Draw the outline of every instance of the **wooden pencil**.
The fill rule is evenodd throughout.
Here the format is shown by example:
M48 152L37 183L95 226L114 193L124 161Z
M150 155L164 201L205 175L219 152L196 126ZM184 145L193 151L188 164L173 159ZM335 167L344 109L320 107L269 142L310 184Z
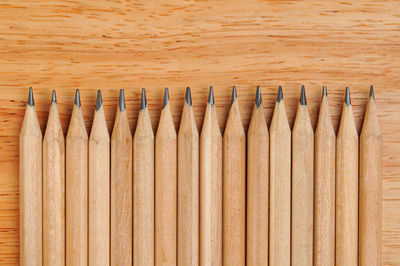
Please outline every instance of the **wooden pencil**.
M20 204L20 265L42 265L42 134L37 117L35 108L32 88L29 88L29 95L22 127L19 138L19 161Z
M302 85L300 98L296 116L292 132L292 198L291 249L291 265L296 266L313 265L313 209L314 177L313 172L314 164L314 136L307 105L305 89Z
M345 102L343 106L341 119L337 139L336 168L336 258L336 265L342 266L358 265L358 136L354 120L350 98L350 89L346 88Z
M200 265L205 266L213 265L214 266L222 265L222 137L218 122L213 93L213 89L211 86L200 138Z
M155 202L155 261L156 265L171 265L175 266L177 262L177 239L176 235L177 225L177 136L170 109L168 89L166 87L164 97L163 107L161 114L155 141Z
M359 259L360 265L382 265L382 201L382 138L377 117L373 87L371 86L369 98L364 120L363 126L360 137L360 193L359 206L360 210L359 225Z
M330 116L327 89L324 85L317 124L315 134L315 157L314 164L315 174L314 181L315 181L314 196L314 265L335 266L335 161L336 139L335 131Z
M177 228L178 238L178 265L182 266L189 265L199 265L199 137L193 112L190 88L186 89L185 102L183 108L178 136L178 224Z
M134 174L133 179L133 256L134 265L154 265L154 136L147 104L145 89L143 89L141 103L136 130L134 135L133 144L133 170Z
M276 265L283 266L290 265L291 247L290 241L291 239L291 230L290 226L291 220L291 132L286 113L282 90L279 86L275 107L269 131L270 135L270 212L269 217L270 221L269 232L269 264L272 266Z
M223 265L245 265L245 250L246 194L246 138L240 115L236 88L234 85L232 93L232 101L223 138Z
M75 100L66 140L66 265L86 265L88 260L87 250L88 244L88 207L88 137L85 126L82 111L79 90L76 90Z
M50 266L60 266L65 265L65 145L64 136L60 122L55 91L53 89L51 103L47 125L43 141L43 265Z
M96 107L91 131L89 139L89 220L89 265L109 265L110 261L110 139L105 117L103 108L101 91L99 89L97 96Z
M246 232L247 242L246 247L247 251L246 255L247 265L268 265L268 219L269 197L269 136L268 129L264 114L261 95L261 90L258 85L256 93L255 101L247 135L247 234Z

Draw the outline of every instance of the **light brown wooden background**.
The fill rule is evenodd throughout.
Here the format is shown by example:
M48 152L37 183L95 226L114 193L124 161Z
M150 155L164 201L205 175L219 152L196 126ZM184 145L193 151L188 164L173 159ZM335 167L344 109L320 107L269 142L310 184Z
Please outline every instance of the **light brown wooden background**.
M38 1L1 1L0 7L0 265L18 263L19 249L19 225L18 137L24 113L28 87L33 85L40 124L44 133L48 112L51 90L56 88L64 132L66 133L72 109L74 89L81 88L83 110L87 129L91 127L97 89L102 89L108 126L111 131L117 106L118 89L126 88L127 104L132 132L135 127L138 112L141 88L146 87L153 126L156 130L159 117L164 86L170 87L172 107L175 123L178 128L185 87L191 85L197 125L201 127L209 86L214 84L220 125L223 131L230 102L231 85L237 85L243 123L247 129L251 113L256 85L261 85L266 118L270 124L277 86L283 85L289 121L293 123L300 85L305 83L313 126L316 122L322 85L328 85L333 122L337 130L345 85L352 88L352 100L357 126L360 131L370 83L375 85L377 106L384 139L383 224L383 260L386 265L400 265L400 26L400 1L355 1L351 3L330 1L150 1L146 3L99 0L95 1L55 1L51 4L43 4Z

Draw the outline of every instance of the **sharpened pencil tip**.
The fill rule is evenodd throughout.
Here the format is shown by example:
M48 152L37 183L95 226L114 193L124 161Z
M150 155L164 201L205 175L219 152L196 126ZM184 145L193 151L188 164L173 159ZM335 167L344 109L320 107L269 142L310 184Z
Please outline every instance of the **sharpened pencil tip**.
M192 102L191 93L190 87L187 87L186 89L185 100L188 105L192 106Z
M54 89L52 92L52 98L51 103L57 103L56 95L56 91Z
M140 110L142 110L146 108L147 107L147 103L146 94L145 88L142 88L142 94L141 101Z
M374 93L374 88L372 84L370 87L370 93L369 97L372 97L373 100L375 100Z
M98 90L97 94L96 107L96 111L98 111L102 105L102 95L101 90Z
M120 111L124 111L126 108L125 102L125 98L124 89L120 89L119 103L119 107Z
M277 98L277 102L280 103L283 99L283 95L282 86L279 86L278 89Z
M210 87L208 99L208 103L212 105L213 105L215 104L214 99L213 87L211 85Z
M169 91L167 87L166 86L164 93L164 97L162 109L163 107L163 109L168 105L169 101Z
M33 90L31 86L29 89L28 101L28 105L33 106L34 106L34 103Z
M262 102L261 91L261 90L260 86L257 86L255 101L255 103L257 107L258 108L259 108Z
M346 87L345 98L345 102L346 106L350 106L351 104L350 92L350 88L348 87Z
M327 93L327 86L323 86L322 97L329 95Z
M80 94L79 89L76 89L75 99L74 104L78 106L78 107L82 107L81 106Z
M232 92L232 96L231 103L232 104L236 101L237 97L237 90L236 86L233 86Z
M305 91L305 87L306 86L302 85L301 90L300 100L299 101L301 105L307 105L306 95Z

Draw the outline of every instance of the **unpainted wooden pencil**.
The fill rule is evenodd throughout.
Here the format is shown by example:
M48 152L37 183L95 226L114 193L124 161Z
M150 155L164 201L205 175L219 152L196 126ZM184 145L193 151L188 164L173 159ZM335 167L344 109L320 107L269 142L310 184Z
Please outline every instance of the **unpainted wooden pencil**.
M177 228L178 234L178 265L184 266L189 265L199 265L199 137L193 111L190 88L186 89L185 102L183 108L178 136L178 224Z
M315 181L314 196L314 265L335 266L335 161L336 139L335 131L330 116L327 89L324 85L317 125L315 133L315 157L314 164L315 174L314 181Z
M232 101L223 138L223 265L245 265L245 243L246 201L246 138L240 115L236 88L234 85L232 93Z
M150 114L147 105L145 89L143 89L140 109L138 117L137 125L133 141L133 226L133 259L134 265L140 265L149 266L154 265L154 136L150 118Z
M42 134L37 117L35 108L32 88L29 88L29 95L22 127L19 138L19 162L20 204L20 265L42 265Z
M270 212L269 217L270 221L269 232L269 265L274 266L283 266L290 265L291 247L291 229L290 225L291 221L291 132L285 109L282 88L279 87L274 111L269 131L270 135Z
M359 225L359 261L360 265L381 265L382 263L382 182L382 135L379 126L375 102L373 87L371 86L369 99L364 119L363 126L360 137L360 191L359 206L360 210Z
M343 266L358 265L358 136L354 120L350 97L350 89L346 88L345 102L343 106L341 119L337 139L336 168L336 258L336 265Z
M110 139L105 117L103 108L101 91L99 89L97 96L96 107L91 131L89 139L89 222L89 265L109 265L110 261Z
M88 261L88 200L88 137L85 126L82 111L79 90L76 90L75 100L66 140L66 265L86 265Z
M161 114L155 141L155 202L155 261L156 265L168 265L175 266L177 262L177 189L177 136L170 109L168 89L166 88L164 96L163 108Z
M65 265L65 145L64 136L61 125L58 110L56 97L56 93L53 89L52 98L46 130L43 141L43 265L50 266L60 266Z
M114 124L111 140L111 228L111 265L132 265L132 136L129 126L125 100L124 90L120 90L119 104Z
M213 266L222 265L222 137L218 122L214 100L213 90L211 86L200 138L200 265L204 266L215 265Z
M247 265L268 265L268 219L269 197L269 136L268 129L264 114L262 102L260 85L257 88L255 102L247 134L247 229L246 236L247 240L246 247L247 251L246 256Z
M314 134L309 115L306 98L305 89L302 85L300 98L296 116L292 132L292 197L291 250L291 265L295 266L298 265L300 266L313 265L313 205L314 183L314 176L313 172L314 168Z

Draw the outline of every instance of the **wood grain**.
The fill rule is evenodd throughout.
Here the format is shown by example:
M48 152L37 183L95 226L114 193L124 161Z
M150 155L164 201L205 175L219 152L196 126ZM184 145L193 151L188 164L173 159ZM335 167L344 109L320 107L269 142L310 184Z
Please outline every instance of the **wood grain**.
M400 2L395 0L381 1L366 0L342 1L231 1L228 6L225 1L155 1L143 3L123 1L108 1L84 2L55 0L50 3L43 3L33 0L16 2L8 0L0 4L0 168L0 264L17 264L19 256L19 146L18 137L24 114L28 87L33 85L39 122L43 133L49 112L51 90L56 88L62 129L65 135L71 117L74 89L80 87L86 129L91 129L97 89L102 89L104 107L109 133L113 126L118 98L118 89L126 88L129 125L135 129L139 106L141 87L147 88L148 103L153 129L156 130L160 116L164 86L170 86L171 109L176 129L179 124L185 87L191 85L194 111L197 127L201 128L205 110L209 85L214 85L216 108L220 127L223 132L230 105L231 85L237 84L243 126L247 129L253 108L255 85L261 85L266 122L270 124L275 98L277 85L284 86L287 115L291 126L295 117L300 85L306 85L311 122L315 128L320 102L322 84L328 85L331 116L335 132L338 128L345 85L351 86L353 110L358 133L361 127L368 97L369 84L374 84L378 117L383 137L382 255L384 265L395 265L400 259L400 162L399 149L400 116L398 108L400 101L399 34Z

